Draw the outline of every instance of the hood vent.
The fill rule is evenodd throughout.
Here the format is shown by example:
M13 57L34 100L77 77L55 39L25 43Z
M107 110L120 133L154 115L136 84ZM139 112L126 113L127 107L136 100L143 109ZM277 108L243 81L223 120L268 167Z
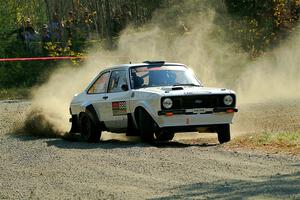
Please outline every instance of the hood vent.
M173 87L172 90L183 90L183 87Z

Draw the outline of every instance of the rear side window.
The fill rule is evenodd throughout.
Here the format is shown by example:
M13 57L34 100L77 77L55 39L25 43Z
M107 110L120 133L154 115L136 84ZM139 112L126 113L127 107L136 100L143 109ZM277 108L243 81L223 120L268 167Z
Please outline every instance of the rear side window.
M126 85L128 84L127 82L126 71L124 70L116 70L111 73L111 75L108 88L108 93L121 92L123 92L122 87L122 85Z
M105 93L107 88L108 81L110 72L107 72L101 75L100 76L93 84L89 89L88 92L88 94L92 94Z

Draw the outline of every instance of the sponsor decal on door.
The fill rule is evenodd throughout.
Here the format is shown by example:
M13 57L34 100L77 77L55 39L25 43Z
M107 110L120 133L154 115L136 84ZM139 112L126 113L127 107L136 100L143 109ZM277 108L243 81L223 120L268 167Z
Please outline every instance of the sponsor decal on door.
M118 102L112 102L112 106L113 116L127 115L125 114L127 114L127 110L126 101L120 101Z

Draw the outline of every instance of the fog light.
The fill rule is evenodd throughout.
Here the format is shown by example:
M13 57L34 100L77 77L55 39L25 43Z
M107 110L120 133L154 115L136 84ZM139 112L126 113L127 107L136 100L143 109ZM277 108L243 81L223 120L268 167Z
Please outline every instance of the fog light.
M174 115L172 112L168 112L164 114L168 117L170 117Z
M226 112L229 113L234 113L234 110L232 109L227 109Z

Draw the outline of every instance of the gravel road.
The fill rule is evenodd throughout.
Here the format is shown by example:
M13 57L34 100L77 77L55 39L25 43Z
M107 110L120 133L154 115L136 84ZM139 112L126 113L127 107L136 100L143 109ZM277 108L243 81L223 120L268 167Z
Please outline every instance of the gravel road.
M12 134L12 128L23 122L26 112L30 111L30 103L21 101L1 101L0 109L0 199L242 199L300 199L300 158L296 157L255 152L236 152L227 150L217 143L214 137L207 136L203 137L198 133L191 136L196 140L190 140L191 135L180 134L171 142L154 146L141 143L138 138L133 138L128 141L123 136L110 138L98 144L89 144L82 142L73 142L57 138L46 138ZM238 115L234 129L235 135L242 131L242 127L247 127L247 131L256 131L259 127L266 128L268 123L272 124L269 117L279 118L276 109L282 109L283 105L279 104L274 107L267 105L268 112L264 112L260 109L255 113L255 105L249 105L242 108L244 114ZM299 129L300 114L293 109L288 108L293 116L289 113L288 123L274 121L273 129ZM250 121L256 114L260 114L259 118ZM251 123L255 124L255 129L250 127ZM107 139L111 136L106 133ZM293 104L293 108L299 104ZM248 119L248 123L243 122Z

